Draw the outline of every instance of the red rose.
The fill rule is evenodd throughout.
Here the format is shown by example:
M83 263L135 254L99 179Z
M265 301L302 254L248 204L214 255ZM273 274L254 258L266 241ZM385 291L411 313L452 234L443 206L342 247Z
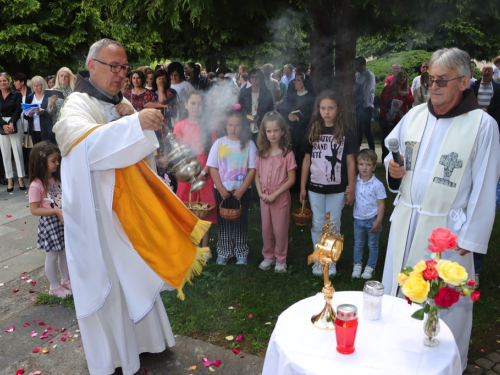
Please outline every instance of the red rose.
M479 300L480 296L480 291L476 291L472 292L470 297L473 303L474 302L476 301Z
M472 279L468 281L467 285L471 287L474 287L475 285L475 280L472 280Z
M458 302L460 295L456 290L448 286L445 286L440 289L434 298L436 305L446 308L450 307L457 302Z
M422 272L422 276L427 280L431 280L435 279L439 277L439 274L435 267L438 263L435 261L431 260L429 261L425 261L427 268Z
M430 251L440 253L447 249L456 249L457 245L456 239L459 238L455 235L448 229L442 228L438 228L433 230L430 237L430 238L427 240L433 244L428 246L428 248Z

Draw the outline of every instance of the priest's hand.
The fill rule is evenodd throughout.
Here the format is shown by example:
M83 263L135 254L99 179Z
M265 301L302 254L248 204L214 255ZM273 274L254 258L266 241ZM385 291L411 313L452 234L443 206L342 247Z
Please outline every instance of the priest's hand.
M134 114L135 112L134 108L130 105L122 102L115 107L116 112L122 117Z
M156 109L151 108L147 108L139 111L139 119L142 129L145 130L147 129L155 131L159 131L163 125L165 119L161 112Z
M390 159L388 167L389 173L392 178L399 179L403 178L405 176L406 170L404 166L401 166L392 159ZM401 154L401 159L403 159L403 157Z
M459 255L462 256L467 255L465 254L470 253L470 251L462 248L458 246L457 246L455 250L458 251L460 251Z

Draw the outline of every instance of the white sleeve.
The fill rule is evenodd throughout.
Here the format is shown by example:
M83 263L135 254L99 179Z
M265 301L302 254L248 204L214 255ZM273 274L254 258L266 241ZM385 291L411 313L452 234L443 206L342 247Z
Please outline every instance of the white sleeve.
M254 168L256 167L257 149L253 141L250 141L249 146L249 162L248 167L249 169Z
M220 140L220 138L215 141L210 150L207 161L206 165L210 167L217 168L219 168L218 161L218 151Z
M375 191L377 199L386 199L387 197L386 191L384 186L382 182L378 180L377 179L376 191Z
M399 145L400 154L404 155L403 147L405 126L409 116L412 112L410 111L405 115L391 132L384 140L385 145L388 149L388 140L394 138L398 139ZM386 180L389 184L388 177L388 166L389 162L393 159L392 152L389 151L388 155L384 158L384 163L386 170ZM388 186L389 191L397 194L400 190L393 190ZM403 162L404 164L404 157Z
M146 157L160 146L153 130L142 130L138 117L138 112L132 115L123 117L117 120L100 127L87 136L87 155L91 171L100 171L112 169L123 168L134 164Z
M496 192L500 174L500 159L499 161L500 150L499 133L497 123L488 115L484 113L476 147L476 153L471 161L472 163L472 189L470 193L466 210L466 220L459 233L458 243L460 247L471 251L485 254L487 251L488 244L495 218Z

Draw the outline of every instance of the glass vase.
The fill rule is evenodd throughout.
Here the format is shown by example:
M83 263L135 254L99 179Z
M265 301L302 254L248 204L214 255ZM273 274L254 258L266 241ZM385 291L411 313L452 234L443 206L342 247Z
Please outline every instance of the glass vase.
M436 337L440 331L439 310L435 303L434 299L428 299L426 304L430 306L430 311L426 316L424 322L424 332L426 336L424 340L424 345L430 347L435 347L439 345L439 341Z

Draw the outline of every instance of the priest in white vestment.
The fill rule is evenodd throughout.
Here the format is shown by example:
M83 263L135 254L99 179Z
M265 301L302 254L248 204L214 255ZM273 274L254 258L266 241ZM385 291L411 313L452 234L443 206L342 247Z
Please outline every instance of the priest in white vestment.
M409 265L413 267L420 260L430 260L432 253L426 248L432 230L438 227L446 227L458 236L458 250L446 250L441 258L457 262L465 267L470 278L474 279L473 252L485 254L494 222L496 188L500 173L500 143L498 126L495 120L485 112L480 110L472 90L466 90L470 79L470 58L467 53L456 48L438 50L432 56L430 64L430 84L431 98L429 102L416 107L409 111L385 140L387 146L390 139L397 138L404 166L399 166L389 154L385 160L388 171L388 182L390 190L398 193L392 218L387 253L382 281L387 294L400 295L397 277L403 268ZM472 301L463 297L448 310L441 310L440 316L453 332L461 356L462 372L466 367L472 324Z
M175 344L174 338L167 315L160 296L160 291L176 289L166 283L143 259L125 227L124 221L118 218L117 211L121 203L113 201L117 194L118 172L141 161L147 157L152 164L152 154L159 145L154 130L159 130L164 120L160 112L154 109L145 109L137 114L120 92L123 80L129 68L125 51L120 43L104 38L92 46L87 59L88 72L81 72L78 76L74 93L66 101L54 129L62 154L62 182L64 209L66 247L77 315L90 374L95 375L113 374L116 368L121 367L123 374L134 374L140 369L139 354L143 352L160 352ZM165 235L165 247L170 243Z

